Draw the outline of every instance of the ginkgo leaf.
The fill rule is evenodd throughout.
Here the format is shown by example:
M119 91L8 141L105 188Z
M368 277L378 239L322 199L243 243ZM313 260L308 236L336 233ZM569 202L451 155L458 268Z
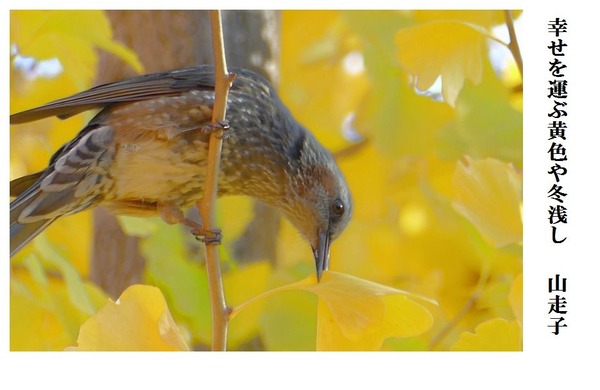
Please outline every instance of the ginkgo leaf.
M344 120L354 109L363 96L368 84L364 72L351 74L345 70L343 59L357 48L357 41L349 32L338 11L321 10L317 11L282 12L281 40L293 40L293 44L281 45L281 57L290 60L282 61L280 70L281 80L278 88L283 100L295 115L302 118L302 123L307 126L324 145L334 150L344 147L347 143L339 130ZM306 28L306 18L310 19L310 28ZM343 86L342 92L338 86Z
M399 337L413 336L427 331L432 326L432 316L426 308L410 298L410 294L396 289L344 274L329 271L324 274L320 283L301 287L306 290L314 293L319 297L316 350L376 350L380 348L385 338L394 336Z
M10 304L10 351L44 351L61 350L74 341L57 314L48 304L47 294L39 296L31 292L21 276L11 275ZM28 280L27 284L33 284L32 280Z
M302 291L286 291L270 297L265 303L265 307L260 319L260 337L267 350L276 351L314 351L315 347L317 314L315 310L317 300L315 296Z
M144 69L135 52L118 42L113 40L110 23L103 11L88 10L84 11L76 10L65 11L61 10L42 10L38 11L14 11L11 15L15 23L11 40L16 43L24 54L41 58L47 58L58 57L62 60L68 60L74 64L81 60L80 56L75 56L67 51L75 47L86 50L86 55L95 46L116 55L129 64L139 73ZM20 37L16 42L13 37ZM64 45L56 44L65 41ZM75 53L82 54L77 50Z
M456 102L455 117L445 125L439 134L438 141L444 157L448 159L458 159L465 155L477 157L491 157L511 162L517 167L522 166L523 150L522 144L523 134L523 117L522 110L515 109L511 103L510 92L506 85L500 80L494 70L490 61L486 59L483 65L482 82L477 86L467 83L462 90Z
M278 271L271 274L266 292L238 306L234 306L232 315L235 316L239 310L245 311L243 307L256 301L264 301L264 308L261 312L259 323L260 338L266 350L277 351L314 351L315 347L317 314L315 309L317 301L316 296L299 289L299 285L315 283L317 279L313 276L304 279L299 282L292 282L300 276L312 272L312 268L301 262L291 269L283 272L280 266Z
M500 318L494 318L477 326L474 333L469 332L465 332L461 334L458 340L451 348L454 351L518 351L522 350L522 329L517 321L510 321Z
M163 295L158 288L152 286L134 285L125 290L116 302L110 301L81 326L80 333L77 341L78 346L71 350L106 351L181 351L189 349L170 313Z
M442 79L442 93L444 100L453 107L459 93L463 86L465 78L477 85L481 80L483 67L482 62L485 51L485 41L487 37L487 32L481 28L471 24L452 21L434 22L403 29L397 32L395 37L398 48L398 54L401 66L409 73L417 77L415 85L419 90L428 90L440 75Z
M329 272L323 278L322 282L308 289L316 294L320 298L320 302L326 305L335 321L340 327L345 336L350 339L356 339L365 334L373 333L382 326L386 308L381 296L393 293L394 289L388 287L340 273Z
M293 290L304 290L315 294L318 298L316 350L378 350L386 337L406 337L420 334L428 330L432 324L432 316L426 308L410 298L420 299L435 304L435 302L420 296L345 274L329 271L323 274L321 281L317 283L315 274L297 282L272 289L233 309L233 316L251 304L278 293Z
M89 316L74 304L63 279L57 272L47 273L38 257L33 253L26 257L23 263L24 267L11 267L10 297L10 350L15 351L60 351L75 343L80 325ZM89 297L95 309L101 307L106 301L106 295L92 283L84 282L84 294Z
M522 220L521 213L522 179L511 164L494 159L489 159L476 160L466 157L466 162L458 162L454 175L453 182L455 190L454 207L470 221L489 242L498 247L522 241Z
M379 310L370 310L362 313L361 318L375 316L379 326L375 327L362 329L357 326L360 321L354 321L352 317L338 317L339 310L332 310L330 305L319 299L318 308L317 337L316 344L317 350L354 351L375 351L380 349L385 339L391 337L409 337L421 334L428 330L432 324L432 317L425 308L403 295L393 294L380 297L381 305L384 309L382 317L379 322ZM354 328L353 333L349 336L348 328ZM344 305L353 305L349 301Z
M430 151L432 146L436 142L438 129L453 117L452 110L448 105L417 94L406 82L407 76L398 70L398 62L393 37L397 30L409 26L413 23L400 12L379 11L361 12L345 10L342 14L347 25L353 29L363 43L364 49L362 53L366 72L369 77L370 84L365 90L363 99L354 108L356 115L353 125L362 136L370 140L376 148L378 161L383 157L390 157L397 161L400 156L412 156ZM366 157L362 159L355 158L355 166L383 164L378 166L388 166L391 162L374 161ZM372 174L387 175L388 171L377 168L363 168ZM369 209L379 202L369 202L362 205ZM346 174L353 174L353 170L345 170ZM369 187L370 180L366 180L365 187ZM339 88L347 88L346 84L342 84ZM383 189L389 194L388 188Z

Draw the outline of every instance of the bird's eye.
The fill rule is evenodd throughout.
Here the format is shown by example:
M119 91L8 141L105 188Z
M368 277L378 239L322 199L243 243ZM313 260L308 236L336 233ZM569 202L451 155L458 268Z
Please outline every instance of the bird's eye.
M331 211L334 217L338 218L342 216L345 212L345 208L344 203L339 199L335 199L337 200L334 200L331 207Z

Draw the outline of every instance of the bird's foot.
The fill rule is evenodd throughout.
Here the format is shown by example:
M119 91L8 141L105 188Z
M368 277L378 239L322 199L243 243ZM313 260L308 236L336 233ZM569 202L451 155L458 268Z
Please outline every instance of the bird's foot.
M196 237L197 240L201 241L207 245L220 245L222 240L222 234L221 229L217 228L213 229L205 229L199 225L191 230L192 234Z
M227 130L230 130L230 126L228 120L221 120L214 124L212 123L207 124L202 128L202 132L206 134L215 134L217 138L226 139L230 137Z
M181 224L190 228L191 232L196 238L198 240L203 242L208 245L217 245L221 244L222 237L222 233L220 229L206 229L201 225L185 217L182 211L177 207L167 204L160 204L158 207L159 214L164 221L170 224Z

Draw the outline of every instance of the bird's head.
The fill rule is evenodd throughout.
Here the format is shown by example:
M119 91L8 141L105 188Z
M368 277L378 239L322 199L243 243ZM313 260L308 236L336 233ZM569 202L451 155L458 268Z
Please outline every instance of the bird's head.
M317 279L320 280L323 271L328 269L329 263L330 245L343 231L350 221L353 207L350 193L345 178L334 160L332 155L309 136L306 142L316 144L304 149L300 167L290 180L289 192L286 203L282 208L287 217L292 223L309 242L313 251L316 265Z

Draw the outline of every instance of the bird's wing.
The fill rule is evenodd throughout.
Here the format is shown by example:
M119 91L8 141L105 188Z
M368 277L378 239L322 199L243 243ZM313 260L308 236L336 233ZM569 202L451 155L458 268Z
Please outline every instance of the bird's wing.
M60 155L56 157L54 163L43 172L27 176L11 182L11 193L18 196L10 204L11 256L42 231L54 220L62 215L74 213L89 207L101 201L108 185L107 173L115 153L115 147L113 141L113 129L108 126L93 126L70 142Z
M11 222L27 223L54 218L81 210L99 201L103 194L103 187L107 185L106 180L106 175L111 164L115 153L115 146L113 141L114 133L112 128L108 126L96 126L81 134L74 139L52 165L40 174L26 176L23 180L27 182L35 179L34 183L20 193L17 198L10 203L10 210Z
M44 172L42 171L36 173L21 177L10 181L10 197L18 197L34 184Z
M90 109L100 108L108 104L143 100L161 96L170 96L194 89L214 89L214 68L210 66L202 66L140 76L119 82L100 85L66 98L60 99L42 106L11 115L10 124L18 124L33 121L47 117L54 116L64 119Z

